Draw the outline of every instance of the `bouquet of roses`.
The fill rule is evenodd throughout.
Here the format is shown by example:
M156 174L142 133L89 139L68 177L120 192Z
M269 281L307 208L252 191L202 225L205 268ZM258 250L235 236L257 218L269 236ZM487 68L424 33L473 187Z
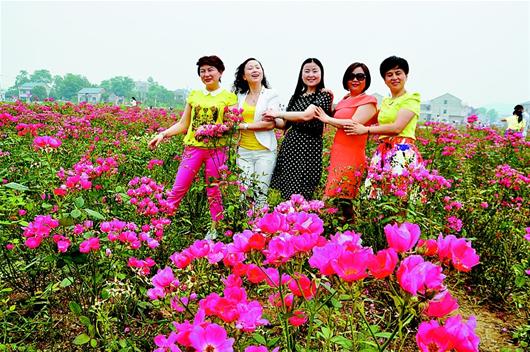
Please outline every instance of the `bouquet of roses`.
M235 108L231 109L225 106L223 123L219 124L213 124L201 125L196 131L194 135L195 139L200 142L208 143L229 135L235 132L237 124L243 120L242 115L243 110Z

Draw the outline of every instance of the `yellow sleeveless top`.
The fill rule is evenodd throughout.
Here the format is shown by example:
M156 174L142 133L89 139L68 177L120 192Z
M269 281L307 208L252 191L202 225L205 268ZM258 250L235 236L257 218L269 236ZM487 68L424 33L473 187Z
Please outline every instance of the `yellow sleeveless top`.
M266 150L267 148L260 144L255 135L254 131L248 130L241 130L240 146L246 149L251 150ZM250 123L254 122L255 106L248 105L246 101L242 105L243 111L242 115L244 123Z

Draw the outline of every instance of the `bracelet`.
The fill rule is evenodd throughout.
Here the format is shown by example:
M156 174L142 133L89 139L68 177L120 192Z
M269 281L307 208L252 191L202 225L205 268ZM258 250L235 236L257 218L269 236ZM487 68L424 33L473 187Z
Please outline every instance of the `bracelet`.
M242 125L241 123L242 129L247 130L248 128L248 123L243 123Z

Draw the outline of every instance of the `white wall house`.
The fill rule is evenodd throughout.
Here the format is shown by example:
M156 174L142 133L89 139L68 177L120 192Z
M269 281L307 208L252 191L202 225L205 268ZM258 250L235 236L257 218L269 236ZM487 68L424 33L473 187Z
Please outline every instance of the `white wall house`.
M18 87L19 95L19 99L21 100L26 99L24 100L29 101L32 95L31 92L35 87L40 86L44 87L46 90L48 96L49 96L51 88L48 84L41 82L27 82L29 83L25 83Z
M93 104L99 103L101 101L102 95L105 91L105 89L103 88L96 87L94 88L84 88L79 91L77 95L78 95L78 101L79 103L83 102L87 102Z
M446 93L436 98L421 103L420 112L421 118L425 121L434 121L445 122L455 124L465 124L467 116L470 114L471 108L463 103L462 100L452 94Z

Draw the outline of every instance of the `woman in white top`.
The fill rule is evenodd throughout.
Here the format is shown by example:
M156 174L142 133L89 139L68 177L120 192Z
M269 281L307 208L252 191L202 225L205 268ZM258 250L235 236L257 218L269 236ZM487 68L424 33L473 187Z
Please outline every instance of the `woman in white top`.
M269 187L276 160L277 141L273 130L275 126L274 121L262 121L262 113L268 109L278 110L280 104L278 94L269 88L261 63L253 58L248 58L237 67L233 89L238 98L238 107L243 110L243 121L239 126L241 137L238 150L237 164L241 169L244 182L254 193L254 198L258 207L262 207L266 202Z

